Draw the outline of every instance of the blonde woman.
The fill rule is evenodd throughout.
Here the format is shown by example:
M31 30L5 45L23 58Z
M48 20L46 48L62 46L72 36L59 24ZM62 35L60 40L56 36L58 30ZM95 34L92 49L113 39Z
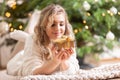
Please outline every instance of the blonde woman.
M20 76L34 75L51 74L61 73L62 74L75 74L79 69L78 61L77 61L76 57L75 46L71 48L66 48L68 49L63 48L59 50L57 48L53 43L53 41L62 37L63 35L70 36L75 39L72 29L72 27L69 22L67 16L67 15L63 7L62 7L59 5L53 4L46 7L41 11L40 18L37 25L34 30L35 33L32 35L28 35L25 41L24 51L23 51L19 53L13 58L8 62L7 68L7 72L9 75ZM22 54L23 52L23 56L18 54Z

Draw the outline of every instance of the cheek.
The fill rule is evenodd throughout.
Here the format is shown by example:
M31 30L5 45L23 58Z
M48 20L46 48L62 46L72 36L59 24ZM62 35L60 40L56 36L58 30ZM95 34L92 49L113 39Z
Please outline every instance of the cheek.
M51 28L47 28L46 31L47 36L51 39L52 37L53 39L53 30Z
M50 31L51 30L47 28L46 31L46 33L49 37Z
M65 29L65 27L61 29L62 33L65 34L66 27Z

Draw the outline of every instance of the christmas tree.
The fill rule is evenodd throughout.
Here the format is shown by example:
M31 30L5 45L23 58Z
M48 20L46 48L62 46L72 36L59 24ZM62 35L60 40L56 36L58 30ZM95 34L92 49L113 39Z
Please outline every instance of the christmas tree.
M118 0L4 0L4 1L0 3L0 9L1 16L2 18L0 20L2 21L3 18L9 25L10 29L9 29L10 31L19 30L24 30L29 20L28 19L33 11L36 9L40 10L49 4L53 3L58 4L59 4L64 7L68 14L69 18L70 21L73 27L77 42L77 51L79 56L84 56L85 54L92 53L102 53L100 52L104 51L103 46L108 47L106 48L112 49L113 46L119 42L120 28L120 5L119 7L120 1Z

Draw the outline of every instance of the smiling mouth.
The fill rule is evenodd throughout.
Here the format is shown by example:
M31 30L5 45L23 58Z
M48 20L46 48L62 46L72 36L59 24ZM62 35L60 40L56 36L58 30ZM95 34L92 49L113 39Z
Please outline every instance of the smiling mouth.
M56 32L52 34L58 35L61 35L61 32Z
M61 34L59 33L54 33L54 35L59 36Z

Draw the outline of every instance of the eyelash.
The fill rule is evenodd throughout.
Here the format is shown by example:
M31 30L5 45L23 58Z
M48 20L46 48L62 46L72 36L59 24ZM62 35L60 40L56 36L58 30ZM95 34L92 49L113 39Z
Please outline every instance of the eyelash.
M53 27L57 24L52 24L52 28ZM59 25L61 26L65 25L63 24L63 23Z
M63 26L65 24L60 24L60 26Z
M52 24L52 27L56 26L54 25L56 24Z

